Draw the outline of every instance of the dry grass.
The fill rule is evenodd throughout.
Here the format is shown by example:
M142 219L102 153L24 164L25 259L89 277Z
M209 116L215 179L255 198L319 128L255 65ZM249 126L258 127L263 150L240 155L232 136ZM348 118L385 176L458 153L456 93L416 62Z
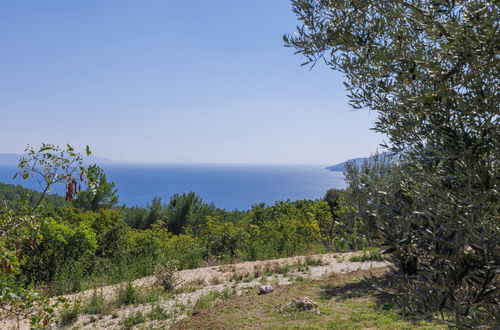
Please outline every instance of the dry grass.
M279 329L290 328L369 329L426 329L447 328L443 325L408 319L399 314L389 297L376 291L363 278L370 275L370 271L356 271L348 274L336 274L327 279L296 283L292 285L277 287L273 293L266 295L258 295L254 292L238 297L232 297L227 300L218 300L195 315L181 321L173 326L174 329L224 329L265 328ZM280 307L286 305L293 299L300 296L307 296L318 303L320 313L307 311L286 313L280 312ZM377 269L373 274L380 278L379 284L383 285L381 278L386 269Z

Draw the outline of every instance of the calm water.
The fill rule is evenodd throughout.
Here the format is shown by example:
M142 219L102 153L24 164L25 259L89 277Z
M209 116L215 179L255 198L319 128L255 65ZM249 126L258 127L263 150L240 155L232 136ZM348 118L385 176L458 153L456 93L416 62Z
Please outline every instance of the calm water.
M103 166L109 180L114 181L120 197L120 203L124 203L128 206L144 206L157 195L167 202L172 194L194 191L208 202L213 202L218 206L229 210L236 209L249 209L252 205L262 202L271 204L278 200L316 199L324 196L325 192L331 188L343 188L345 184L342 173L327 171L324 166L304 165L107 165ZM32 189L37 189L37 183L33 181L22 182L19 178L13 181L12 177L16 170L16 167L0 167L0 181L8 183L17 183Z

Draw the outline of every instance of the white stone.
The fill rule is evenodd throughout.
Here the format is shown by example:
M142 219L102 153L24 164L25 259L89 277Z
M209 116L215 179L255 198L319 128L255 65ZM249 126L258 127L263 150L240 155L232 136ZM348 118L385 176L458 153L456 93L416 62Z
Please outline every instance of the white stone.
M260 290L260 294L267 294L273 292L273 287L271 286L261 286L259 292Z

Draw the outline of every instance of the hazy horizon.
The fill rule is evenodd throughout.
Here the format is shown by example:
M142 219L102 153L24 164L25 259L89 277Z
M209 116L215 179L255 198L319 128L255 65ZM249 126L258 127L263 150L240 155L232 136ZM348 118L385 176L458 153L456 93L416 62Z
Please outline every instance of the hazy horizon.
M89 162L95 162L103 164L116 165L208 165L248 165L277 166L281 165L312 166L330 166L350 160L353 158L342 160L334 164L332 162L326 163L281 163L249 162L204 162L193 160L180 160L160 161L156 162L135 160L129 161L112 159L98 155L91 155L91 158ZM1 156L10 156L8 155L16 156L16 163L11 162L9 165L16 165L19 158L24 155L21 153L0 153L0 166L4 165L6 164ZM370 155L362 156L362 158L369 157ZM82 156L86 159L86 157L82 152ZM94 157L98 159L91 159Z

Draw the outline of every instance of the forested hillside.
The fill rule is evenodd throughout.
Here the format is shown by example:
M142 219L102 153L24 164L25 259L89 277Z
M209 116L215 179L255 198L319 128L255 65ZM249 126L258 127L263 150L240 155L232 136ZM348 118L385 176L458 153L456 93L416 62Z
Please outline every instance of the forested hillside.
M35 205L38 200L42 197L42 193L40 192L25 188L20 185L16 185L8 184L0 182L0 201L7 207L16 209L26 205L31 207ZM44 198L44 203L49 204L55 206L63 206L67 203L64 198L56 194L47 194Z

